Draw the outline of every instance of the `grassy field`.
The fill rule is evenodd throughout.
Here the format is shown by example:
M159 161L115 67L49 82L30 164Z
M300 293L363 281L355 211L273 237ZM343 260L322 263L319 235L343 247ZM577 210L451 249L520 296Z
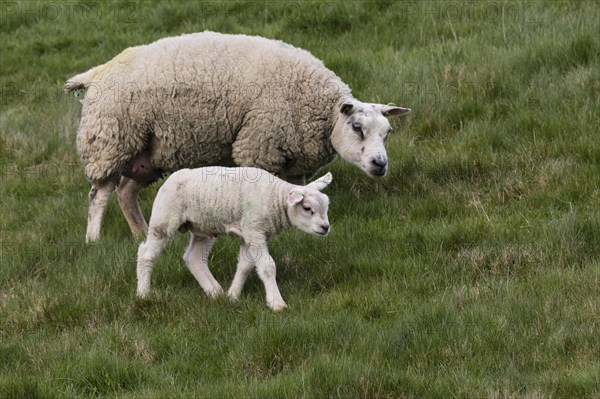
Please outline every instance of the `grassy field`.
M114 2L88 1L40 2L2 1L0 5L0 264L0 398L147 397L376 398L433 397L548 398L600 398L600 5L595 1L363 2ZM153 274L154 293L148 301L135 299L135 259L137 246L113 197L107 212L101 243L84 245L88 187L74 145L80 107L78 100L61 92L66 78L108 60L125 48L166 36L206 29L278 38L313 52L353 88L354 96L364 101L392 103L413 108L409 117L394 122L395 132L389 143L390 175L375 181L339 159L325 168L335 175L329 190L332 233L322 240L292 230L270 242L281 291L291 309L276 315L265 306L263 285L252 275L238 304L207 299L180 259L188 237L181 235L166 249ZM236 239L220 239L209 261L217 279L226 287L233 277L237 252ZM158 183L142 194L144 213L148 216Z

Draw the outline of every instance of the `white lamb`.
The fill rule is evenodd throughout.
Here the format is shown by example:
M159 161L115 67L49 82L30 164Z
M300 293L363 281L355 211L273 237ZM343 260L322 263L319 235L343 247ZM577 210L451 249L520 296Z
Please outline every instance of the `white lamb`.
M267 240L289 227L294 226L307 233L326 236L330 229L327 214L329 202L328 197L320 192L331 183L333 176L329 173L305 186L293 185L261 169L245 167L241 168L208 167L195 169L182 169L172 174L161 187L154 201L147 240L139 246L137 269L137 295L143 297L149 293L152 268L171 237L177 232L191 231L190 243L183 257L188 267L207 295L214 298L224 291L208 269L208 257L217 235L232 233L242 238L236 272L227 296L235 301L239 298L246 279L254 264L265 287L267 305L274 311L284 310L287 306L280 293L276 281L276 266L267 249Z
M150 44L128 48L108 62L69 79L65 86L65 91L86 90L77 137L77 151L85 166L85 175L91 183L86 241L99 240L103 215L112 191L116 189L119 203L134 235L140 238L148 228L137 202L138 192L163 174L181 169L215 165L258 167L291 182L301 184L321 167L332 161L337 154L372 176L384 176L389 165L384 143L392 131L388 119L410 112L407 108L362 102L354 98L349 87L319 60L306 51L281 42L260 37L203 32L162 39Z

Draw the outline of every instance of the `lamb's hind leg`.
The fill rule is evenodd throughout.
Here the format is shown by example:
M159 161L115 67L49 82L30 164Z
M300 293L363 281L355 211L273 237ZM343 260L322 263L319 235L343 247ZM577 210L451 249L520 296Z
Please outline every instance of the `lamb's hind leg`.
M111 180L102 185L93 184L89 193L89 197L88 220L86 234L86 243L98 241L100 234L103 217L111 194L115 188L115 182Z
M124 176L121 179L119 184L116 189L117 196L119 204L133 234L136 239L142 238L148 232L148 226L141 211L138 201L138 194L140 190L148 185L148 183L140 182Z
M222 288L210 271L208 267L208 258L211 250L217 238L213 237L204 237L196 235L192 233L189 245L183 257L183 258L186 263L188 268L192 273L204 291L209 297L214 298L220 296L223 292Z

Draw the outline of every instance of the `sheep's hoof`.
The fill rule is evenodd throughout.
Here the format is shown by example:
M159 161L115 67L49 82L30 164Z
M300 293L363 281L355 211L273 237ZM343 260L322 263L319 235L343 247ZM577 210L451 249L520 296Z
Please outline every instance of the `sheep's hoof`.
M132 230L132 234L134 238L134 240L144 240L147 235L147 229L145 230L139 230L135 229L137 230Z

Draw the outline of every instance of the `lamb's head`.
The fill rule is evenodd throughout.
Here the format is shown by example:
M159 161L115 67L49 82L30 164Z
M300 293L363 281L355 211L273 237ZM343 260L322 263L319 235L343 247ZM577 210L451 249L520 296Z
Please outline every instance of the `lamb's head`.
M324 236L328 234L330 229L327 213L328 212L329 200L327 196L320 192L331 183L332 179L331 172L327 174L305 186L297 186L292 189L288 195L287 202L287 213L292 225L307 233Z
M356 100L350 100L342 103L338 110L339 114L331 136L331 143L338 154L345 160L353 164L371 176L380 177L386 175L388 162L385 144L392 130L388 118L409 113L410 109L399 107L379 104L363 103Z

